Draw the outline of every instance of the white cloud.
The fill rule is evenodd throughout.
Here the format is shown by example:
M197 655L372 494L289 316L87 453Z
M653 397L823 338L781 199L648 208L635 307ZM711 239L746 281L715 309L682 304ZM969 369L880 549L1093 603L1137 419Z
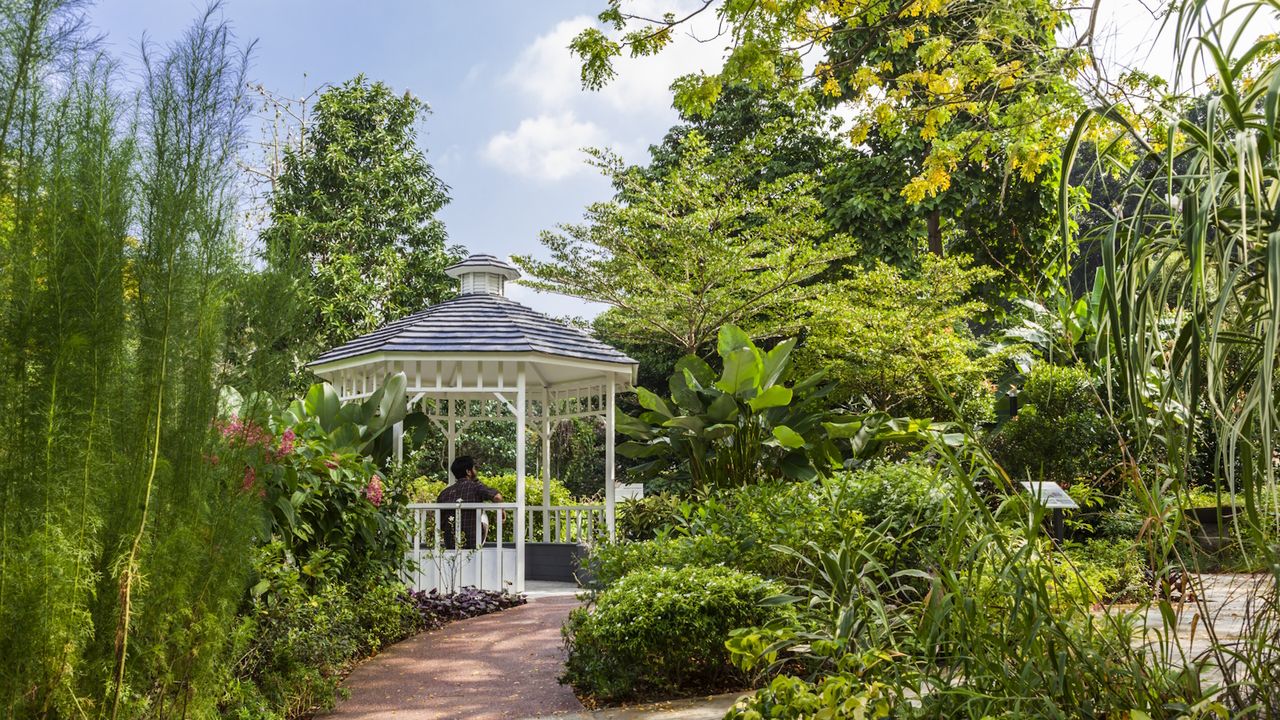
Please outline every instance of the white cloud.
M568 47L571 40L594 21L586 16L577 16L560 22L524 49L503 79L542 108L558 108L569 102L582 106L603 106L612 111L666 116L670 114L671 98L670 85L679 76L701 70L711 72L719 68L723 60L725 40L701 42L694 38L709 39L716 34L716 26L712 15L698 17L688 28L682 27L671 44L656 56L638 58L620 57L615 60L616 77L598 92L581 89L580 59L570 54ZM648 10L640 4L627 10L644 15ZM676 14L688 3L675 3ZM661 15L655 6L651 15Z
M515 130L498 133L489 140L483 151L484 158L489 162L512 173L540 180L560 180L590 168L585 163L582 148L605 145L605 133L592 122L578 120L572 111L553 114L547 113L522 120Z
M530 113L515 129L494 134L482 151L483 158L517 174L548 180L560 180L587 169L580 148L588 146L607 147L626 156L625 148L639 152L677 120L671 105L670 84L679 76L700 70L716 71L722 63L725 41L697 42L714 36L717 26L713 14L698 16L694 25L680 30L672 44L657 56L633 59L625 56L615 60L616 77L600 91L582 90L580 78L580 60L569 53L568 45L579 32L596 21L584 14L560 21L525 47L502 77L504 83L525 100ZM685 6L694 7L694 0L638 0L627 8L639 14L658 17L663 7L679 12ZM621 142L622 137L648 139Z

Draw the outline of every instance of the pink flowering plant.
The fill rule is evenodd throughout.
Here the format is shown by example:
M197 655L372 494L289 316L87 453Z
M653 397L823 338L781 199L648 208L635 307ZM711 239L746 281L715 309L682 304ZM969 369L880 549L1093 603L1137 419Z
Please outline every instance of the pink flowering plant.
M302 577L319 583L336 578L347 580L364 577L395 579L404 561L408 542L407 491L388 482L388 476L368 454L376 437L394 422L395 413L382 413L384 405L404 403L402 391L399 399L380 397L373 407L369 402L339 404L331 386L314 385L305 398L281 410L265 402L232 405L234 411L256 404L262 406L246 418L232 410L216 426L223 442L218 463L232 473L239 464L238 489L261 503L266 531L263 541L278 541Z

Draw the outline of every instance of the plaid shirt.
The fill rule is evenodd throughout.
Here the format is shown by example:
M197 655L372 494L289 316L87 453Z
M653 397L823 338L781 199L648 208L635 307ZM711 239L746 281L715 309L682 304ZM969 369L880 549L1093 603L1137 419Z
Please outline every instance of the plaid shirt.
M494 501L500 495L498 491L476 480L470 479L461 479L446 487L438 496L437 503L477 503ZM454 549L456 534L454 527L455 514L461 514L461 529L465 548L477 548L476 516L480 511L472 509L459 511L442 510L442 527L444 548Z

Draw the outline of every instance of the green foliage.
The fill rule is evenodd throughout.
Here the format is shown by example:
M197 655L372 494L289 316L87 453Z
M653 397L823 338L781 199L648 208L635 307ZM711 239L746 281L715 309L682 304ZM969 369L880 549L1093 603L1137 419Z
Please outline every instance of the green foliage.
M616 508L616 529L620 538L629 541L638 541L649 540L666 533L678 525L681 517L682 500L673 494L659 493L618 502Z
M924 567L941 532L941 516L945 503L945 492L935 469L920 461L897 464L879 464L834 480L844 491L847 505L862 516L865 525L886 537L889 541L880 547L880 560L891 569Z
M753 337L776 337L794 327L798 304L818 291L811 282L833 261L847 254L847 241L830 235L822 217L823 207L814 196L815 178L799 172L764 183L756 182L782 128L746 139L729 155L715 155L698 132L689 133L681 143L679 163L659 178L636 168L625 168L619 159L606 153L595 153L596 164L618 189L618 200L590 205L585 224L561 226L561 233L544 233L541 240L552 256L550 262L520 255L514 259L533 280L525 282L533 287L608 304L612 334L636 342L668 346L683 354L704 354L721 326L735 322Z
M614 77L613 60L626 51L633 55L658 53L682 26L704 12L714 12L732 42L720 72L685 75L673 84L675 106L684 113L732 124L736 116L719 106L728 97L731 109L744 86L765 101L801 96L796 106L817 102L846 109L854 117L846 135L853 148L824 169L823 198L832 228L850 233L867 257L910 268L927 243L928 251L941 256L946 245L1001 273L989 295L1034 294L1061 265L1053 230L1059 219L1053 206L1063 134L1084 103L1073 79L1088 65L1089 44L1059 44L1057 31L1072 20L1065 8L1048 0L1021 3L1015 8L989 1L891 3L847 2L740 3L729 0L708 3L694 12L635 13L613 2L599 17L616 32L584 31L570 48L582 60L583 87L598 88ZM808 169L803 154L796 167Z
M1176 116L1158 137L1146 137L1142 123L1127 123L1126 116L1141 115L1149 108L1102 109L1099 116L1141 151L1124 169L1121 198L1106 225L1097 229L1103 252L1102 313L1098 351L1105 380L1124 401L1136 458L1149 446L1159 446L1169 474L1184 487L1194 475L1201 429L1210 429L1218 441L1213 473L1226 491L1240 493L1254 540L1264 545L1267 521L1280 517L1280 505L1258 502L1276 489L1276 429L1280 420L1275 378L1280 338L1275 298L1280 297L1280 245L1275 239L1275 169L1280 160L1280 63L1274 51L1274 38L1235 28L1233 17L1272 16L1273 6L1248 1L1228 17L1195 3L1183 3L1170 22L1176 27L1175 78L1194 66L1209 66L1214 73L1192 111ZM1073 162L1092 118L1083 115L1068 143L1067 163ZM1147 491L1155 494L1164 477L1151 476ZM1275 708L1280 702L1274 693L1265 701ZM1064 177L1062 211L1068 205Z
M947 402L939 397L930 375L945 387L968 424L993 419L992 400L994 389L985 378L996 368L997 358L983 352L969 327L985 309L984 303L968 299L974 287L994 275L990 270L970 267L966 259L928 257L921 259L919 273L909 274L884 264L853 272L852 276L810 302L807 340L797 353L797 365L807 372L821 371L837 385L830 397L835 403L867 403L873 408L895 414L952 419Z
M1071 543L1066 546L1065 551L1069 561L1089 585L1097 589L1098 600L1103 603L1122 602L1145 602L1151 600L1152 576L1146 563L1147 553L1132 539L1094 539L1081 544Z
M569 652L564 678L580 692L608 702L638 696L704 692L710 688L732 687L742 680L729 663L725 642L733 628L761 624L787 615L784 609L762 606L763 599L779 590L756 576L724 568L687 567L679 570L663 569L627 575L598 596L593 606L572 611L563 631Z
M852 717L873 719L890 717L895 705L891 702L892 696L881 683L873 682L864 685L857 676L850 674L827 675L814 683L790 676L780 676L773 679L767 688L737 701L725 716L726 720L760 720L764 718L775 718L779 720L802 720L821 717L826 718Z
M338 697L338 684L354 662L421 629L423 617L409 601L404 587L394 584L354 586L336 582L314 585L282 559L286 547L277 543L261 549L257 565L259 574L268 578L274 592L254 599L235 631L232 641L232 656L237 658L219 707L222 717L294 719L332 708Z
M1058 366L1039 362L1033 367L1019 396L1020 406L1018 416L1004 423L990 441L993 454L1009 473L1019 480L1040 480L1056 482L1067 487L1081 481L1114 493L1123 487L1124 477L1119 467L1121 462L1120 445L1115 429L1103 412L1094 388L1096 380L1085 366Z
M238 271L235 220L236 151L247 107L243 103L245 57L228 26L204 14L170 46L145 46L139 87L127 89L111 57L86 50L82 9L77 2L5 2L0 12L0 243L0 620L0 706L11 717L159 717L180 706L192 716L212 715L225 639L246 586L256 513L255 503L236 492L240 480L201 461L211 447L228 307L227 289Z
M453 294L455 283L442 272L461 253L446 246L445 226L434 216L448 201L447 191L417 145L417 125L429 109L426 104L407 93L399 97L383 82L369 82L362 74L321 94L300 146L285 148L283 172L274 185L269 226L263 233L268 268L297 280L293 295L273 303L296 303L308 309L289 336L276 345L290 347L298 362Z
M680 360L670 380L670 400L638 387L637 396L645 411L637 418L619 416L618 431L633 439L618 446L619 454L646 462L632 467L630 473L641 478L668 475L687 482L692 489L719 488L748 484L772 476L807 480L829 471L838 453L821 424L827 416L818 403L827 390L817 374L788 386L791 353L796 340L785 340L767 352L760 349L738 328L728 324L719 331L718 351L724 366L718 378L708 364L692 354Z
M597 545L593 548L586 564L590 569L591 580L590 587L595 590L607 589L626 576L634 573L643 575L658 569L676 570L689 567L714 567L719 566L742 569L742 554L736 538L719 533L665 536L644 541Z
M448 484L442 480L434 480L421 476L409 482L409 501L417 503L435 503L439 494ZM516 477L514 473L507 473L502 475L480 475L480 481L501 493L505 501L512 502L516 495ZM557 478L551 478L551 505L563 506L580 504L581 500L575 496ZM542 482L540 477L526 477L526 496L530 504L541 504L542 492Z
M395 581L404 562L409 523L402 510L407 500L406 487L389 481L365 451L384 432L405 415L404 374L388 375L378 390L366 400L343 403L328 383L314 384L303 398L278 411L270 399L259 394L243 400L232 390L223 391L225 419L219 425L224 446L208 460L242 474L241 491L262 500L269 536L281 542L286 551L281 561L294 564L315 586L341 577ZM265 580L253 588L256 595L270 590Z

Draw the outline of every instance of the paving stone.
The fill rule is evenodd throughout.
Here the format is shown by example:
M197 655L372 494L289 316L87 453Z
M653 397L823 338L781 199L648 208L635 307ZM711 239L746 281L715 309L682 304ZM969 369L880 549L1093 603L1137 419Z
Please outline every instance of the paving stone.
M327 720L513 720L535 716L580 712L584 709L569 687L558 684L564 658L560 629L569 612L580 603L575 597L561 595L535 599L523 606L493 614L452 623L438 631L425 633L397 644L355 669L342 685L351 693L333 712L323 716Z

